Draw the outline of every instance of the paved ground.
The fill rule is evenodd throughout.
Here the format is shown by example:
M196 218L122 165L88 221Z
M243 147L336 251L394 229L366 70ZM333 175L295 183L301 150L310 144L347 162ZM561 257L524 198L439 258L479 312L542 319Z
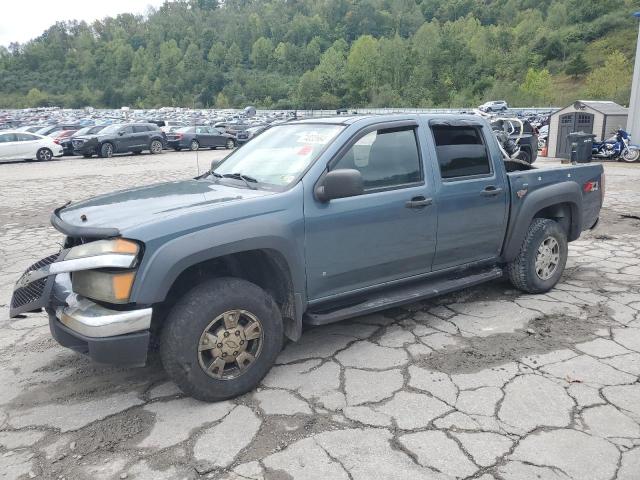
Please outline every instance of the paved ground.
M182 397L156 364L143 369L119 369L93 365L81 356L57 346L49 335L44 314L9 322L6 308L13 283L27 265L53 251L61 238L48 224L49 211L66 201L129 186L196 175L195 155L187 153L123 157L106 160L65 159L59 162L0 165L0 257L0 377L0 478L26 477L80 479L134 478L138 479L213 478L236 479L438 479L467 478L515 480L640 479L640 220L620 215L640 215L640 166L607 164L607 202L600 228L571 245L568 269L557 289L545 295L522 295L502 280L437 299L331 326L308 330L298 344L289 344L259 390L231 402L204 404ZM202 152L199 159L201 169L225 152Z

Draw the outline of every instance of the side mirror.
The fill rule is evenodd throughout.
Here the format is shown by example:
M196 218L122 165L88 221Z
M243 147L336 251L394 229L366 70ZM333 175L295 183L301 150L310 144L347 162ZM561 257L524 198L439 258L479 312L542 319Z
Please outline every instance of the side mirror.
M121 130L121 131L118 132L119 137L120 136L123 136L125 132Z
M322 202L327 202L333 199L343 198L360 195L364 192L363 180L362 175L358 170L352 169L337 169L327 173L321 184L316 187L315 194L317 199Z
M211 163L211 171L215 170L220 164L221 163L223 159L214 159Z

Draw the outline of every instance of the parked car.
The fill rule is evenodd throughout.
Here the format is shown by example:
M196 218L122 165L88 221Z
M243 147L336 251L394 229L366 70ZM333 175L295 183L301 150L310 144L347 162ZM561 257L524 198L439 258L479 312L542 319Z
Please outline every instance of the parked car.
M18 128L14 129L14 131L18 131L31 133L35 133L39 130L43 128L43 125L25 125L27 126L22 126Z
M55 143L53 139L49 137L27 132L13 131L0 131L0 160L31 160L48 161L56 157L62 156L63 150L61 146Z
M167 146L177 151L184 149L197 150L202 147L211 148L224 147L228 149L234 148L236 144L234 137L214 127L204 126L193 126L189 127L183 127L167 135Z
M475 116L430 114L341 117L291 122L273 127L229 156L216 168L199 177L117 192L57 208L51 218L53 226L66 236L63 249L31 266L16 283L10 307L11 317L43 307L48 311L51 333L60 344L87 354L98 362L144 365L152 336L159 339L160 355L167 373L185 393L206 401L228 399L253 389L270 369L286 338L299 340L303 324L322 325L454 291L505 276L521 291L540 294L553 288L562 276L570 242L597 223L604 195L604 177L602 164L538 168L508 173L489 122Z
M75 132L70 136L61 140L59 143L63 147L64 155L74 155L73 144L73 138L81 137L98 133L106 127L106 125L96 125L94 126L90 126L84 127L79 130Z
M508 109L508 105L506 101L502 100L496 101L490 101L483 104L478 107L478 109L484 112L490 113L491 112L503 112Z
M236 134L236 140L238 144L243 144L247 142L251 139L259 135L267 129L270 125L262 125L254 127L246 129L248 130L240 131Z
M54 132L61 130L79 130L83 126L79 124L68 123L59 124L51 125L44 126L34 132L40 135L49 135Z
M138 154L145 150L149 150L153 154L161 153L166 140L164 133L155 124L132 123L128 124L112 124L94 134L79 136L72 139L74 153L89 158L96 154L101 157L108 158L117 153L129 153Z

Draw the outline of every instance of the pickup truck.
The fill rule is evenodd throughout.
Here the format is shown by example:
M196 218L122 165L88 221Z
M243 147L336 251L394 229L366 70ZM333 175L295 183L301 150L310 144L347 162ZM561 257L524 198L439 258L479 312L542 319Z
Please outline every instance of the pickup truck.
M597 223L605 189L602 165L535 168L521 161L523 170L504 159L487 120L471 115L382 115L300 120L272 127L197 178L152 185L109 194L60 207L51 214L52 225L66 236L62 250L32 265L17 282L10 306L11 317L43 308L48 312L52 334L61 345L89 355L94 361L143 366L151 345L158 345L165 370L186 394L208 401L230 398L253 389L272 366L286 339L299 340L304 325L322 325L451 292L505 276L520 290L534 294L552 289L564 272L568 244Z

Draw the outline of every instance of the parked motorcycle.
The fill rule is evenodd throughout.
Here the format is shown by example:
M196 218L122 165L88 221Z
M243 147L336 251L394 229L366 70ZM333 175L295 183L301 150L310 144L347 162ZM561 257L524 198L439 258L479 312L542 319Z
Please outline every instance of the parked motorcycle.
M627 162L637 162L640 158L640 147L630 143L630 136L625 130L617 129L612 137L602 142L593 142L592 157L600 159L615 159Z

